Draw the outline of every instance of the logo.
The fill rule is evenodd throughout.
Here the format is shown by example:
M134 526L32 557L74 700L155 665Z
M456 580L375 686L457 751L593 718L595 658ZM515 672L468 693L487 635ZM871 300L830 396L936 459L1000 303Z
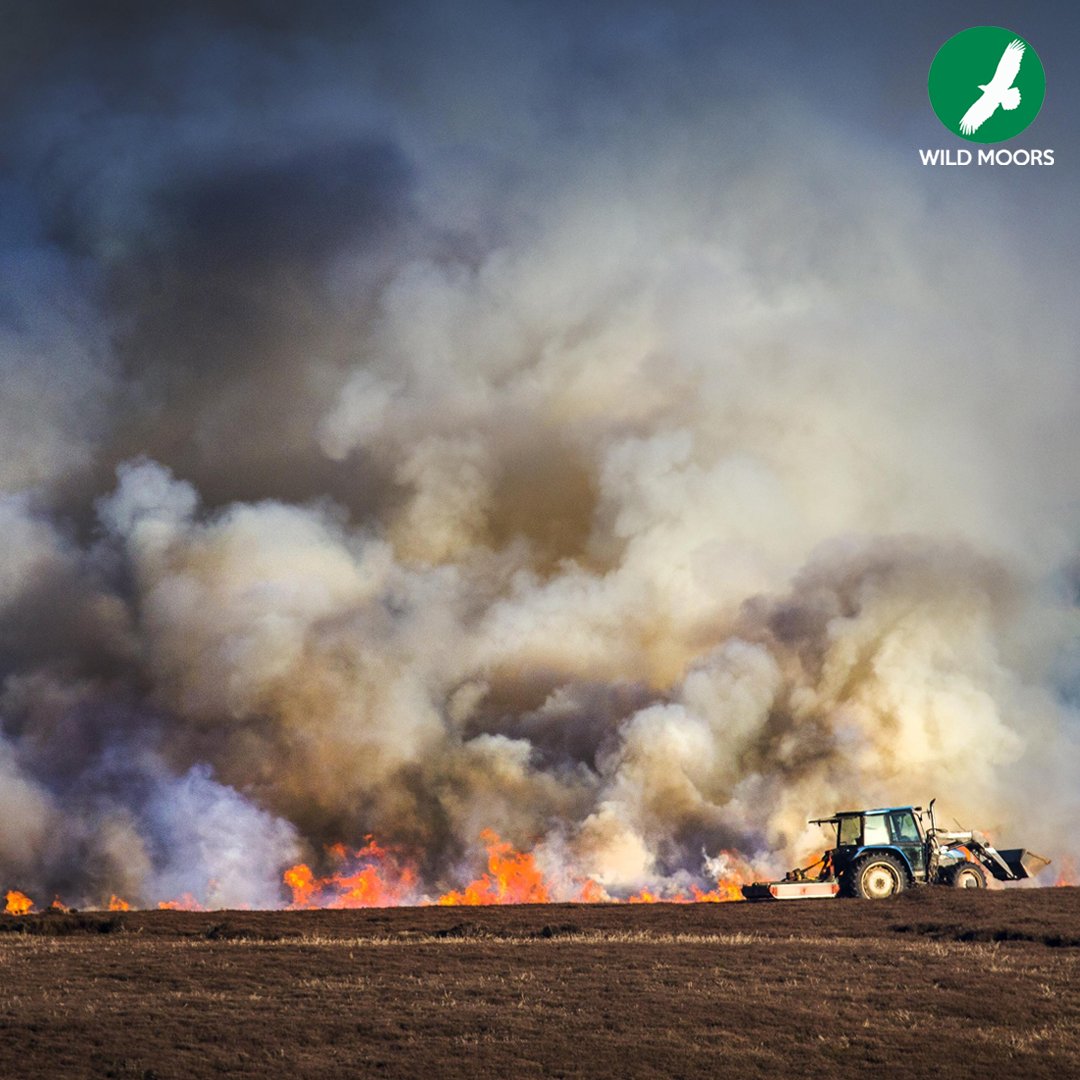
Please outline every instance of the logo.
M1038 55L1028 42L1011 30L993 26L978 26L962 31L945 42L935 55L929 71L928 88L931 105L944 126L958 136L972 142L991 143L1012 139L1026 129L1039 114L1045 95L1045 73Z

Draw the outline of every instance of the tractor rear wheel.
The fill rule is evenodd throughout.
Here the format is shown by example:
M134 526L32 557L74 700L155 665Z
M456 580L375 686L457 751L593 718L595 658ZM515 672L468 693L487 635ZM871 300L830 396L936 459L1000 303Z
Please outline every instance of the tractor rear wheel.
M865 855L857 861L850 871L850 887L853 895L860 898L873 900L884 899L897 895L903 891L907 883L907 875L906 868L896 856L886 853Z
M988 886L985 873L981 866L973 862L964 862L952 868L948 873L947 883L950 887L961 889L984 889Z

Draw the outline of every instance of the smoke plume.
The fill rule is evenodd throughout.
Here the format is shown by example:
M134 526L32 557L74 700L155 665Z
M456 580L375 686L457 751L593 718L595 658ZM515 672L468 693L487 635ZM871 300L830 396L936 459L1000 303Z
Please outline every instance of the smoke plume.
M806 818L846 807L927 802L1046 855L1077 854L1078 675L1077 316L1054 253L1017 240L1021 228L956 186L935 189L891 148L888 117L837 117L772 54L759 72L746 33L681 6L598 5L591 14L528 4L461 9L314 3L298 14L193 4L182 14L122 3L91 19L81 6L43 5L22 27L21 60L5 74L2 258L8 280L0 327L0 884L89 904L118 893L145 905L189 893L208 906L280 905L283 868L373 835L416 863L421 897L471 876L484 828L530 851L569 898L589 878L615 896L708 883L725 851L775 873L821 850L824 837Z

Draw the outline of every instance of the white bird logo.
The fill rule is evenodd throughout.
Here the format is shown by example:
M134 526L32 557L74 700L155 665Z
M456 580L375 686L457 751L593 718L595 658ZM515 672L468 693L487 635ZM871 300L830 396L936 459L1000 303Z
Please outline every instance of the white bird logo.
M994 76L988 84L978 86L982 94L966 112L959 123L962 134L969 135L976 131L1000 106L1006 110L1015 110L1021 102L1020 90L1012 85L1020 68L1026 45L1018 39L1014 39L1005 49L998 63Z

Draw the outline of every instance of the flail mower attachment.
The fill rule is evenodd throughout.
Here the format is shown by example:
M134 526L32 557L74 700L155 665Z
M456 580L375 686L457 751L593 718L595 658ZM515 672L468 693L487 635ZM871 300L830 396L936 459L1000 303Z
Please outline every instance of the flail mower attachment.
M814 898L832 898L838 896L840 885L835 881L780 881L778 882L758 882L742 886L741 890L745 900L765 900L776 899L780 900Z

